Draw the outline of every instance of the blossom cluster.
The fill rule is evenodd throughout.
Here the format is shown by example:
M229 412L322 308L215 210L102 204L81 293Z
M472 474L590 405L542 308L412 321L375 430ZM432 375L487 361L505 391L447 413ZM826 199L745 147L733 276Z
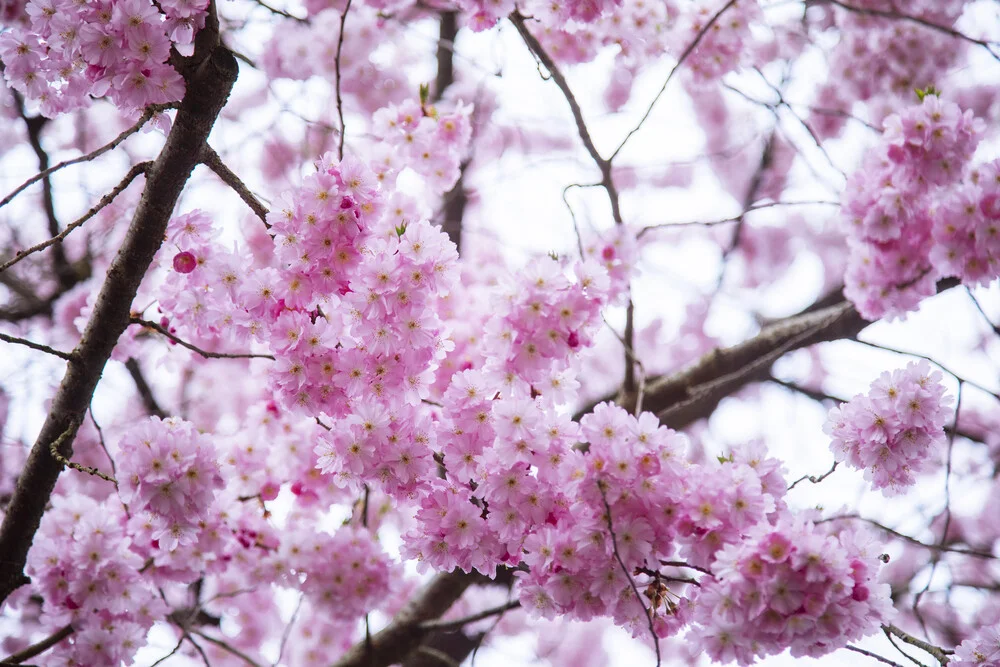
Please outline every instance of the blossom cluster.
M978 633L962 642L955 650L954 654L949 661L950 667L994 667L1000 664L1000 627L983 627Z
M703 627L691 633L714 661L751 665L760 657L777 654L789 648L793 657L824 655L876 630L879 624L890 621L893 612L888 585L875 582L879 561L868 537L863 533L845 531L834 537L806 519L783 517L774 525L759 524L740 542L722 548L713 565L713 578L704 580L694 608L693 621Z
M311 601L334 620L343 621L355 620L370 611L381 606L391 585L391 578L397 574L387 555L368 529L344 525L332 535L305 527L284 535L277 556L288 570L287 582L303 591Z
M343 5L338 8L327 2L305 2L311 16L306 23L289 19L277 24L260 58L260 66L271 79L282 78L304 81L316 76L333 83L340 75L339 88L341 93L369 114L390 103L402 102L411 88L404 72L405 65L414 57L407 47L407 41L401 38L405 24L387 19L378 12L374 2L354 3L350 9L349 29L340 40L340 30ZM381 56L375 59L369 57L377 47Z
M852 102L867 101L871 122L880 123L904 100L908 100L916 88L922 88L942 79L967 48L942 31L927 26L953 27L967 3L961 1L915 0L907 3L905 14L913 20L903 21L892 18L899 9L889 0L864 0L852 3L851 10L835 6L817 7L809 11L826 15L819 25L824 28L836 26L840 38L827 57L830 64L829 82L819 88L816 105L819 109L809 121L821 137L835 136L841 132L847 120L847 114L837 114L837 110L850 111ZM879 15L864 10L885 13Z
M636 586L649 591L650 613L661 614L655 628L661 637L676 633L688 621L687 604L678 595L681 585L669 592L658 585L663 581L689 582L687 574L709 569L719 549L740 541L745 533L778 510L786 488L777 460L764 458L761 446L752 444L719 461L696 465L686 459L687 438L664 427L649 413L636 419L618 407L602 404L581 421L581 438L589 443L587 455L569 454L558 475L563 509L523 542L530 573L523 576L519 595L526 608L549 618L562 614L582 620L605 614L637 635L648 630L643 605L633 595L629 579L634 573ZM663 566L680 563L687 571Z
M634 231L623 225L615 225L613 228L589 240L583 247L583 253L585 257L596 260L607 272L609 280L608 301L614 303L620 303L627 300L628 289L631 279L637 275L637 265L639 261L639 244Z
M85 106L89 97L107 96L121 109L134 112L152 104L178 101L184 93L184 81L169 62L171 48L192 45L195 32L204 25L208 0L168 0L154 3L149 0L109 0L97 3L75 2L68 0L30 0L26 6L31 25L18 27L0 36L0 54L5 64L5 77L11 86L31 100L39 103L43 114L50 117Z
M131 511L145 514L152 525L151 535L156 549L169 552L183 545L197 542L202 521L207 517L217 491L224 485L215 456L215 447L210 437L198 432L192 423L175 418L162 419L151 417L128 431L119 442L118 465L120 480L119 494Z
M471 106L458 103L453 111L446 112L415 100L408 100L398 105L392 105L378 110L373 117L373 133L385 143L379 149L385 153L394 152L393 160L409 166L424 178L434 192L439 194L447 191L456 183L460 175L460 165L473 133L470 118Z
M916 482L915 476L945 443L944 425L949 413L950 396L946 396L940 372L931 370L927 360L909 363L905 369L882 373L872 384L867 395L859 394L846 403L831 410L824 428L832 437L831 447L836 459L864 472L865 478L885 495L897 495Z
M681 53L703 33L695 48L691 52L685 65L692 74L695 81L703 83L716 80L724 74L737 68L747 52L746 44L750 39L750 24L762 17L758 0L738 0L728 3L717 0L698 0L691 9L687 9L679 15L679 25L676 30L676 52Z
M608 273L596 260L574 263L572 280L556 260L540 259L496 292L494 299L494 315L486 322L483 351L490 360L486 370L501 380L502 385L523 391L531 386L544 395L548 386L569 367L569 359L574 352L592 344L592 338L599 323L600 309L607 300L610 284Z
M996 209L985 198L996 197L997 185L992 178L981 179L965 170L983 132L983 123L953 103L927 93L921 103L886 119L884 136L879 146L866 155L861 168L851 176L843 197L843 214L850 224L848 241L851 251L845 281L845 292L866 318L873 319L887 315L898 315L915 308L922 298L934 293L937 278L955 275L968 284L979 284L995 277L998 269L997 242L990 230L997 230ZM953 255L970 244L976 252L968 257ZM955 220L949 214L954 206L964 213ZM958 187L967 181L972 182L970 187ZM974 180L989 189L985 193Z
M32 579L34 591L43 598L43 623L53 628L72 624L74 631L72 638L57 645L52 656L62 664L103 665L130 664L137 650L146 644L146 634L153 623L164 618L168 608L160 598L152 581L142 573L143 559L130 550L130 540L124 529L125 517L116 499L100 503L85 495L73 494L53 497L53 506L45 515L27 558L26 572Z

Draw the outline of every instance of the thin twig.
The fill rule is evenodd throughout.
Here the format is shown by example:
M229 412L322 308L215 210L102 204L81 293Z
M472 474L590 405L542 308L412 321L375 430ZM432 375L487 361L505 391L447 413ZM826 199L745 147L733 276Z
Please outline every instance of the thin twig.
M292 628L294 625L303 603L305 595L300 593L296 606L290 619L283 632L279 647L279 651L276 659L272 667L278 667L286 645L291 633Z
M335 84L336 102L340 131L338 146L338 160L343 160L346 129L343 112L343 105L341 91L341 56L344 39L345 26L348 13L351 7L352 0L347 0L345 7L340 20L340 29L335 59L335 72L336 80Z
M520 602L517 600L513 600L504 604L464 617L454 620L442 620L428 621L420 624L420 628L425 630L446 631L444 632L457 630L468 624L487 618L505 613L507 611L520 607Z
M224 641L213 637L197 629L192 628L187 631L196 635L212 643L242 660L252 667L261 667L258 663L241 651Z
M1000 336L1000 327L993 323L972 291L967 285L965 288L967 293L978 311L982 316L984 320L990 327L994 333Z
M525 25L524 18L519 12L513 12L509 18L534 56L544 65L559 88L570 107L580 137L587 151L600 170L602 177L601 184L607 192L611 205L613 218L616 224L622 224L618 191L612 179L612 161L614 157L606 159L601 156L594 143L583 116L581 108L567 81L555 62Z
M778 201L761 203L750 206L740 213L730 217L707 221L688 221L668 223L661 223L644 227L637 234L638 239L648 232L665 228L669 228L693 226L708 227L737 222L751 212L781 206L809 206L818 205L839 207L841 203L824 200L814 200L812 201Z
M692 42L686 47L679 57L678 61L669 73L666 79L638 123L625 137L609 158L612 162L635 133L639 131L650 115L672 79L686 60L721 16L725 12L735 4L737 0L730 0L717 11L707 22L696 35Z
M206 359L211 358L246 359L257 358L263 358L274 360L275 356L268 354L240 353L222 353L205 351L179 338L157 323L136 317L131 317L130 323L139 325L145 328L154 330L163 335L175 343L192 351Z
M921 353L908 351L888 345L870 342L859 339L854 341L872 348L877 349L926 360L936 366L949 375L955 378L958 382L963 383L976 388L1000 400L1000 394L997 393L976 382L959 375L955 372L943 364L932 357Z
M266 217L269 211L249 189L235 172L230 169L222 160L218 153L206 143L202 150L202 163L209 167L221 180L234 190L269 230L271 226L267 221Z
M185 639L191 643L195 648L201 657L206 667L211 667L211 664L209 660L207 655L204 650L193 638L188 631L185 631L182 639Z
M815 523L823 523L841 520L857 520L865 522L891 535L908 543L931 550L959 554L977 558L992 560L997 558L989 551L979 551L971 549L963 549L926 543L882 524L877 521L854 514L848 514L820 519Z
M613 529L613 525L611 511L604 487L599 480L598 486L606 512L605 517L612 541L613 553L628 581L636 597L636 601L643 609L649 625L649 629L653 639L656 658L656 666L660 667L661 661L659 642L655 629L653 619L651 612L642 601L642 597L639 592L634 580L620 555L617 544L617 538Z
M158 660L150 665L150 667L156 667L177 653L185 640L185 636L182 634L177 643L175 647L167 654L158 659Z
M887 639L893 647L903 656L917 667L926 667L925 665L902 649L902 647L898 645L890 632L883 626L882 630Z
M131 135L137 132L157 113L175 107L176 103L149 105L136 123L124 131L109 143L87 154L68 160L59 163L34 175L0 201L0 209L8 203L21 192L28 187L58 170L71 165L92 160L115 148Z
M73 231L82 225L107 206L120 194L124 191L139 174L145 173L153 162L146 161L134 165L125 175L118 185L105 195L98 202L79 218L65 227L62 231L49 239L24 250L18 251L13 258L0 266L0 272L5 271L30 255L45 249L60 242Z
M56 461L69 468L94 476L101 478L114 484L117 489L118 486L117 479L102 472L96 468L82 465L72 461L62 454L60 450L65 442L74 436L80 424L78 421L73 421L69 426L61 435L50 444L50 451L51 455Z
M97 431L100 444L109 461L110 466L112 470L112 475L117 476L117 471L116 464L107 447L104 436L103 430L97 421L92 408L92 403L89 412L92 423Z
M787 487L789 491L802 481L808 480L810 483L816 484L821 482L832 474L837 469L839 462L835 461L830 469L826 472L818 476L810 475L805 475L796 480Z
M67 361L74 361L72 353L63 352L42 344L37 343L27 339L11 336L6 334L0 333L0 341L20 345L58 357Z
M266 3L262 0L253 0L256 4L275 15L290 19L303 24L308 24L310 23L309 19L296 16L285 11L274 7Z
M852 645L848 645L843 648L870 657L882 663L896 667L903 667L902 665L896 662L864 649Z

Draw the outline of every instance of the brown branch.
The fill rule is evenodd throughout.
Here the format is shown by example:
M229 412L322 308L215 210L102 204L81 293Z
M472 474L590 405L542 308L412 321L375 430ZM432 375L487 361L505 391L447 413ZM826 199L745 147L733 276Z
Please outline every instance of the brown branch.
M948 656L950 652L946 652L945 650L912 636L894 625L889 624L882 626L884 631L894 635L906 643L921 649L934 657L942 665L947 665L949 660Z
M63 466L51 456L50 445L68 430L70 435L59 453L67 459L72 456L72 440L91 401L94 391L114 347L130 321L130 307L140 284L164 238L168 222L178 198L194 167L209 133L227 99L238 74L238 65L230 52L221 46L214 4L210 4L206 26L196 35L194 55L179 62L186 85L186 90L171 130L159 155L148 171L144 191L118 252L110 265L83 334L52 401L50 410L19 477L0 530L0 603L28 580L23 571L27 554L58 477Z
M134 358L130 358L125 362L125 366L132 378L143 404L150 415L164 419L169 415L159 404L154 394L143 373L139 362Z
M40 654L59 643L71 635L75 631L72 625L66 625L49 636L30 646L0 661L0 665L19 665L25 661Z
M335 75L336 79L335 84L336 104L339 122L340 133L338 145L338 159L342 161L344 153L344 146L346 134L346 128L344 119L341 89L341 56L344 39L345 28L347 16L351 6L352 0L347 0L345 7L340 19L340 27L335 58Z
M453 620L445 621L428 621L420 624L421 628L427 630L449 631L459 629L468 624L473 623L494 616L501 615L507 611L520 607L520 602L516 599L506 603L468 616Z
M678 61L669 73L663 84L648 107L646 111L635 127L628 133L612 154L610 159L614 160L635 133L639 131L650 115L672 79L704 37L721 16L725 12L735 4L738 0L730 0L710 18L680 55Z
M581 108L566 79L553 60L534 36L526 27L523 16L515 11L509 18L534 56L544 65L559 88L570 107L580 137L586 149L601 172L602 178L601 184L607 192L611 205L613 218L616 224L622 224L618 191L612 179L612 162L614 155L608 160L601 156L594 143L582 114Z
M114 188L100 199L98 203L92 207L78 219L68 225L64 229L45 241L23 250L17 252L13 258L0 266L0 272L5 271L32 254L54 245L60 244L71 232L82 225L107 206L112 203L115 198L124 191L139 174L146 173L153 163L146 161L134 165ZM61 285L64 290L72 286Z
M334 667L384 667L401 661L417 648L430 631L422 627L422 623L438 618L447 611L476 580L480 575L455 572L437 574L421 592L411 599L386 628L371 636L369 642L362 641L355 645L339 660L335 663Z
M178 337L159 324L154 322L136 317L130 317L130 324L137 324L145 328L153 330L161 334L173 342L193 352L206 359L212 358L243 359L262 358L274 360L275 356L268 354L238 353L222 353L205 351L194 345Z
M441 101L446 90L454 81L455 70L454 65L454 43L458 30L457 11L445 11L441 13L438 44L436 53L437 67L432 102ZM468 202L465 186L465 175L471 160L466 158L460 166L459 177L454 186L443 197L444 204L441 228L461 253L462 232L464 215Z
M234 190L269 230L271 226L267 221L266 217L269 211L249 189L238 176L222 160L218 153L207 144L202 148L201 162L207 166L227 185Z
M27 339L11 336L6 334L0 333L0 341L20 345L58 357L67 361L72 361L73 357L72 353L63 352L42 344L37 343Z
M28 187L51 174L68 166L92 160L120 145L123 141L140 130L155 114L177 106L174 102L169 104L149 105L136 123L124 131L110 142L91 152L59 163L36 174L23 183L0 201L0 208L6 205L21 192Z
M660 667L661 661L659 638L655 629L651 610L642 602L642 597L628 568L623 561L618 548L617 537L614 531L610 505L607 498L603 480L598 480L597 484L600 492L605 509L605 518L612 542L614 556L626 578L636 598L636 603L642 607L647 620L649 629L653 640L656 658L656 667Z

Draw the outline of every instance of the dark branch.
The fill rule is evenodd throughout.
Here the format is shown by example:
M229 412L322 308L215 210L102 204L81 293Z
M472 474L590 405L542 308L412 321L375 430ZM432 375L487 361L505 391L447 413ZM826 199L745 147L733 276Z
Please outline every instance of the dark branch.
M150 415L163 419L169 415L159 404L154 394L143 373L139 363L135 358L130 358L125 362L125 366L132 378L143 404Z
M275 359L274 355L264 354L240 353L222 353L205 351L194 345L179 338L157 323L136 317L131 317L130 324L137 324L145 328L153 330L161 334L173 342L193 352L206 359L211 358L244 359L258 358Z
M20 345L58 357L67 361L72 361L73 357L71 353L67 353L26 339L12 336L6 334L0 333L0 341Z
M224 163L216 151L207 144L202 149L201 161L207 166L225 183L234 190L264 224L268 228L272 227L266 220L268 210L233 171Z
M115 198L125 190L138 175L146 173L153 163L148 161L139 163L133 166L113 189L101 198L98 202L79 218L68 225L64 229L45 241L24 250L17 252L13 258L0 266L0 272L5 271L32 254L54 245L60 245L69 233L81 226L104 208L113 202ZM74 283L67 285L60 285L63 290L67 290L75 284L77 278L74 271Z
M73 625L66 625L49 636L30 646L0 661L0 665L19 665L25 661L42 653L59 643L71 635L74 631Z
M194 55L180 63L187 89L163 149L148 171L145 189L117 254L110 265L79 344L52 401L50 410L19 477L0 530L0 603L28 580L23 573L26 557L58 477L63 467L51 454L50 445L68 430L71 434L58 453L68 459L72 456L72 440L90 404L94 391L114 347L130 321L130 308L139 286L165 236L168 221L176 203L197 161L209 133L227 99L238 74L238 63L228 50L221 47L214 5L210 5L206 26L196 35Z

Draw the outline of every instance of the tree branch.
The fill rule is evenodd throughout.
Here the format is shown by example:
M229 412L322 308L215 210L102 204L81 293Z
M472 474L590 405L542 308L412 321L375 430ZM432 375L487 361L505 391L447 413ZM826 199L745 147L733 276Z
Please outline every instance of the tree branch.
M193 352L206 359L213 358L243 359L262 358L274 360L275 356L268 354L236 353L222 353L205 351L194 345L181 339L157 323L136 317L131 317L130 324L137 324L145 328L153 330L163 335L173 342Z
M992 44L997 43L974 38L950 27L941 25L920 17L901 13L896 11L890 11L854 6L838 0L812 0L812 4L831 4L853 13L889 19L908 21L924 27L982 47L987 50L994 59L1000 60L1000 55L992 49Z
M422 591L409 601L388 626L371 637L370 642L363 641L354 645L333 667L384 667L401 661L417 648L430 630L421 627L424 622L438 618L450 608L480 575L468 574L456 570L450 573L442 573L435 576Z
M509 18L534 56L545 66L569 105L577 127L578 133L586 149L601 172L602 178L601 184L607 192L611 205L613 218L616 224L622 224L618 192L612 178L612 158L606 159L601 156L593 141L582 114L581 108L564 76L553 60L534 36L526 27L523 16L515 11Z
M50 445L69 429L70 435L59 454L68 459L72 454L72 440L90 403L94 391L114 347L130 321L130 307L140 284L164 238L168 221L218 115L227 99L238 74L238 64L230 52L220 45L217 17L211 4L206 27L197 34L194 55L182 62L186 91L163 149L149 170L144 191L122 244L108 270L88 323L52 401L50 410L19 477L0 530L0 603L29 579L23 574L26 557L55 484L63 466L51 456Z
M63 352L42 344L37 343L27 339L11 336L6 334L0 333L0 341L20 345L58 357L67 361L72 361L73 357L72 353Z
M177 106L174 102L169 104L150 105L136 123L121 133L112 141L89 153L59 163L36 174L23 183L0 201L0 209L7 204L22 191L33 184L57 171L69 166L83 162L90 161L115 148L131 135L137 132L157 113Z
M218 153L207 144L202 148L201 162L207 166L227 185L234 190L269 230L271 226L267 221L266 217L269 211L230 168L224 163Z
M169 415L159 404L154 394L143 373L139 362L134 358L130 358L125 362L125 366L132 378L143 404L150 415L164 419Z
M506 603L468 616L453 620L445 621L428 621L420 624L421 628L427 630L451 631L459 629L468 624L476 622L497 615L501 615L507 611L520 607L520 603L517 599Z
M40 654L59 643L71 635L74 631L73 625L66 625L49 636L30 646L0 661L0 665L19 665L25 661Z
M92 207L78 219L68 225L60 232L45 241L24 250L17 252L13 258L0 266L0 274L30 255L62 242L71 232L82 225L107 206L120 194L124 191L139 174L146 173L153 163L146 161L134 165L114 188L100 199L98 203ZM60 285L64 291L72 286Z

